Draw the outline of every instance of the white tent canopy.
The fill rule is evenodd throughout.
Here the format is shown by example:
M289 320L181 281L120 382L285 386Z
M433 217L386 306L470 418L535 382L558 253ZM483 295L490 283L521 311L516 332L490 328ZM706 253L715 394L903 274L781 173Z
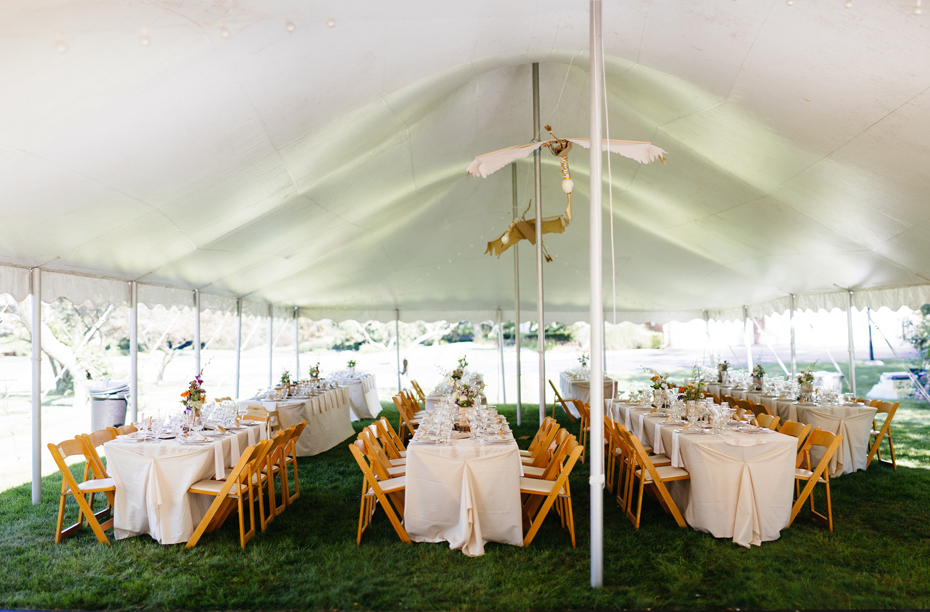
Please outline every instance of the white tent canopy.
M203 292L202 307L236 308L230 297L298 307L310 318L402 319L487 319L513 307L513 267L508 253L498 260L483 254L486 246L512 220L510 172L466 180L465 168L475 155L531 140L530 62L540 62L542 118L562 137L588 136L588 2L344 2L46 0L7 2L0 9L0 290L22 300L29 291L28 267L43 266L43 297L128 303L130 280L138 280L140 303L193 304L193 288ZM930 22L905 1L857 4L848 10L833 2L607 2L603 8L610 138L651 141L668 152L668 166L612 159L618 318L657 322L708 316L725 319L785 310L793 293L798 308L845 308L849 287L856 306L918 306L930 300L930 208L925 203L930 185L930 46ZM547 319L570 321L588 318L587 153L572 153L576 214L566 233L545 238L555 261L545 266ZM543 214L558 214L565 206L555 157L543 156ZM521 212L532 195L531 160L519 162L517 193ZM605 308L612 306L610 249L605 249ZM534 259L522 256L523 278L533 278ZM522 308L533 311L533 287L525 286ZM143 26L151 43L140 44Z

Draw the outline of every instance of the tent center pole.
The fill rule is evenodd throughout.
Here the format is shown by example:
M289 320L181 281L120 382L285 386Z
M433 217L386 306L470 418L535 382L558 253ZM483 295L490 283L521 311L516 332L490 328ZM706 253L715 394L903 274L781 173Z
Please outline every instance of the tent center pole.
M522 425L522 408L521 351L520 314L520 286L518 244L514 244L513 248L514 260L514 306L516 373L516 410L517 426ZM518 214L517 191L517 166L515 162L511 164L512 174L512 210L513 218L516 219Z
M537 316L538 328L537 335L539 366L538 364L539 386L539 418L541 426L546 416L545 331L542 240L541 177L541 149L537 148L534 152L535 206L536 218L535 226L536 240L537 309ZM532 63L532 72L534 142L538 142L540 138L540 122L539 63Z
M743 309L744 319L744 342L747 354L747 369L750 373L753 369L752 340L752 324L749 317L748 307L744 305Z
M269 304L268 309L269 324L268 325L268 361L269 365L268 376L268 384L269 388L274 388L273 375L273 360L274 338L274 332L273 334L274 325L273 321L274 317L274 306Z
M130 357L130 422L138 422L138 286L136 280L130 283Z
M240 394L241 366L242 332L242 299L238 297L236 309L237 314L236 329L235 360L235 384L234 399L238 401Z
M41 268L31 268L31 287L32 341L31 345L32 377L31 397L32 407L32 503L37 504L41 502L41 399L41 353L42 349L41 334L42 323L41 280Z
M396 348L397 379L398 394L400 394L402 390L401 373L400 343L399 322L399 309L395 309L395 326Z
M198 376L201 371L201 299L199 290L194 290L195 319L194 332L194 347L195 369L195 376Z
M590 230L589 236L591 353L590 392L590 461L589 465L591 545L590 558L590 581L593 588L603 587L603 542L604 432L604 379L603 375L604 357L603 348L604 334L603 277L602 193L603 189L602 158L603 49L601 39L601 15L602 5L600 0L590 0L590 65L589 69L590 101Z
M797 376L796 336L794 315L796 306L795 303L795 294L791 294L790 297L789 322L790 330L790 350L791 372L792 379Z
M853 306L853 290L847 290L847 312L848 334L848 367L849 377L848 384L851 393L856 394L855 363L855 352L854 345L852 312Z
M500 306L497 310L498 347L499 351L500 365L500 388L502 400L502 403L506 403L505 372L503 345L503 338L502 315Z
M294 327L295 357L294 380L300 380L300 368L299 364L300 360L299 335L299 309L295 305L293 315Z

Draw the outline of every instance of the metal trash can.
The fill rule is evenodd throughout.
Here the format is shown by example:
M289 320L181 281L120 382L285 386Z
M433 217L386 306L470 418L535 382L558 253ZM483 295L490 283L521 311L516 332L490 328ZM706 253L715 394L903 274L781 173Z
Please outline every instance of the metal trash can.
M106 379L101 383L89 386L88 390L91 398L91 414L92 418L91 431L95 431L108 427L118 427L125 423L129 391L127 382Z

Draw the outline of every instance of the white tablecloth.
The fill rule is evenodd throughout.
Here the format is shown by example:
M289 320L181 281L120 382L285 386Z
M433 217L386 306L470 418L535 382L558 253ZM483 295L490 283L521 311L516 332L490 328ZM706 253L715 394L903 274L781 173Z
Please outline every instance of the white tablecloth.
M277 412L282 427L286 428L307 419L307 425L297 443L296 449L298 456L312 456L329 450L355 434L350 415L351 408L349 390L346 386L329 390L322 394L305 399L296 397L278 402L254 399L240 401L240 408L260 404L270 412Z
M787 411L795 410L798 421L845 437L830 462L829 472L832 477L867 469L867 459L873 420L877 410L871 407L838 405L818 406L792 403ZM812 465L816 465L823 456L824 448L815 446L811 450Z
M450 548L459 549L468 556L484 555L484 542L490 541L523 546L520 486L519 480L522 470L518 446L514 444L483 445L471 439L454 440L452 447L411 442L407 448L405 508L405 527L411 539L418 542L449 542Z
M379 401L375 377L369 373L352 378L334 377L333 381L349 389L350 403L350 414L352 422L362 419L375 419L380 412L382 407Z
M643 442L671 458L675 467L684 467L691 475L690 481L668 483L668 488L688 524L695 529L720 537L732 538L734 543L745 546L778 539L781 530L788 525L792 503L795 461L797 442L795 438L777 433L749 434L733 432L725 436L698 434L674 433L682 425L662 425L666 416L648 416L648 410L615 401L610 408L610 415L633 431Z
M258 425L219 438L209 445L185 445L175 441L160 441L132 442L119 439L108 442L104 445L107 460L107 470L115 482L114 532L117 539L147 534L162 544L173 544L187 542L214 499L209 496L187 493L187 489L196 482L219 475L225 478L225 468L234 465L245 448L266 437L264 428Z
M585 403L590 403L590 382L587 380L576 380L571 377L568 372L560 372L560 388L562 398L566 400L577 399ZM616 381L612 379L604 378L604 398L613 398L615 394ZM569 410L577 419L580 415L577 412L572 402L568 401Z

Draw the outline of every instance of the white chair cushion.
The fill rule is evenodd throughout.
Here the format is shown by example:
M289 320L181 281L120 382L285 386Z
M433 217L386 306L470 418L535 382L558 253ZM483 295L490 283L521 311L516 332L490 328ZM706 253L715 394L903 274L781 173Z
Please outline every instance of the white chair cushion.
M115 488L115 482L113 478L104 478L102 479L91 479L78 484L78 488L81 492L85 493L105 491L106 490Z
M392 477L403 476L405 475L406 470L405 466L399 466L397 467L392 467L388 468L388 472Z
M555 485L555 481L543 480L524 477L520 477L520 487L521 493L530 493L544 495L549 495ZM564 487L560 492L560 494L565 494Z
M529 466L524 466L523 471L525 476L538 478L543 476L546 468Z
M669 466L656 467L656 471L662 480L679 478L689 476L689 473L685 470L681 468L676 468L669 465ZM652 475L647 470L645 473L645 479L647 482L652 481ZM636 475L640 476L642 470L637 470Z
M532 455L532 452L528 450L520 450L519 452L521 456L528 457Z
M402 490L404 490L406 485L406 476L400 476L384 481L380 481L379 485L384 493L390 493ZM369 489L369 493L373 493L373 489Z
M663 454L653 455L649 456L650 461L657 467L661 464L666 465L671 465L671 461L670 458Z
M395 459L390 459L390 462L392 466L401 466L406 465L406 458L402 457L403 458Z
M227 481L221 481L206 479L193 484L189 489L189 492L201 492L215 495L219 494L221 490L225 485ZM244 485L241 485L241 492L247 492L248 487ZM234 488L230 487L230 493L234 492Z

